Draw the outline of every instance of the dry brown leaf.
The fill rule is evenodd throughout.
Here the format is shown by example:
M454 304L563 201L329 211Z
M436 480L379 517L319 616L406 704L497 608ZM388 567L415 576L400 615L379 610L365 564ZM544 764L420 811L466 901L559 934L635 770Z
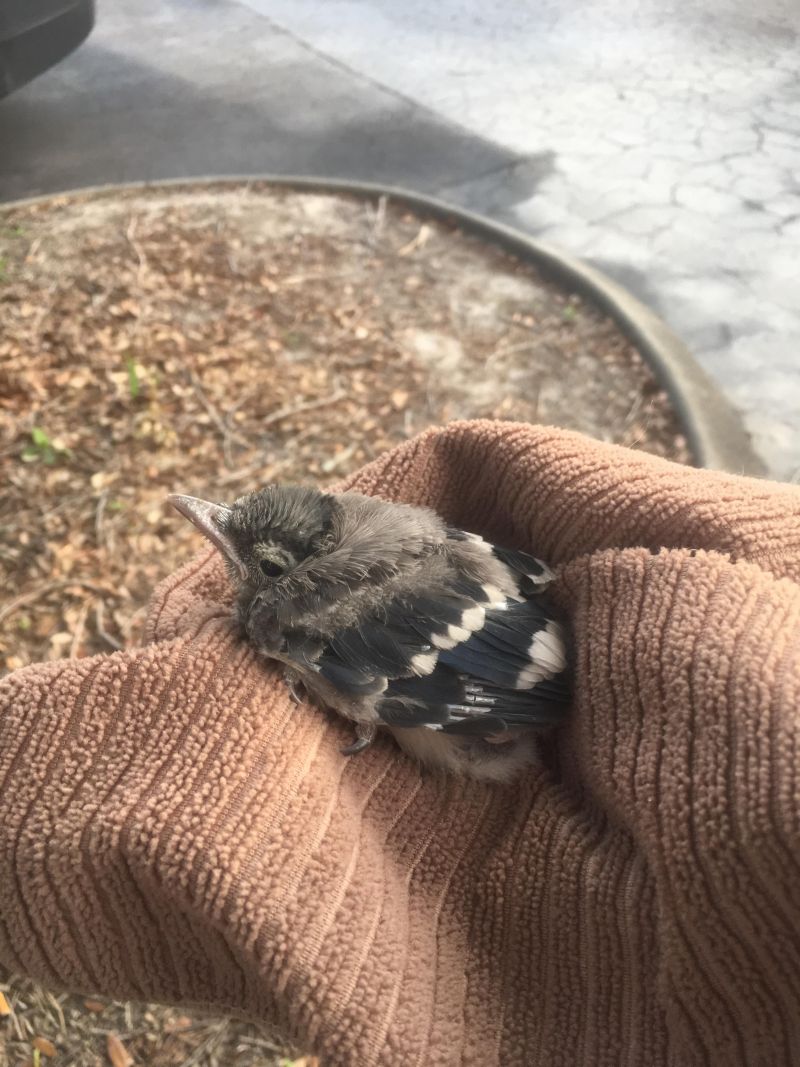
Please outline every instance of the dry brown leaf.
M87 999L83 1002L85 1008L89 1011L96 1013L99 1013L104 1011L106 1007L105 1003L98 1000L91 999Z
M113 1033L107 1033L107 1053L110 1061L113 1067L132 1067L134 1060L118 1036Z
M37 1036L32 1041L33 1048L37 1050L43 1055L49 1058L55 1057L57 1053L56 1047L53 1042L46 1038L41 1036Z

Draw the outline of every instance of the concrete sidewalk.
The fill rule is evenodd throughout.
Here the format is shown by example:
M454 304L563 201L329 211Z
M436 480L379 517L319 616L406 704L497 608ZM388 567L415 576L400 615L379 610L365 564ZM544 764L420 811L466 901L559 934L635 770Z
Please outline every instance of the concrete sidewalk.
M375 180L429 192L514 224L602 267L663 316L744 414L759 452L776 478L800 477L800 79L796 61L800 8L783 0L765 0L756 9L742 0L725 0L711 16L654 0L633 5L607 0L579 9L560 0L526 6L510 0L487 7L476 0L444 0L439 5L383 0L247 0L248 6L222 0L116 0L100 4L96 32L75 55L0 105L0 197L8 199L94 183L210 174L276 172Z

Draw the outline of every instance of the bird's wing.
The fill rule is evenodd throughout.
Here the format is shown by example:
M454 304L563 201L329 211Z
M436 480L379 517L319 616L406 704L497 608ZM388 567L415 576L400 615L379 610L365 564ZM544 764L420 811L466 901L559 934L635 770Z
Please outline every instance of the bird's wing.
M435 670L425 677L392 680L378 702L377 710L383 720L395 726L430 725L445 732L485 736L513 726L548 726L561 720L570 695L569 677L563 631L540 600L524 600L488 609L482 626L464 640L439 652Z
M380 612L371 615L355 625L339 632L327 642L322 652L311 666L324 679L348 696L367 696L383 693L392 680L429 675L436 669L440 650L467 638L483 624L490 594L476 581L455 574L446 585L429 593L399 594L382 607Z
M508 598L494 587L455 572L444 588L422 593L397 595L381 612L332 637L312 667L345 696L375 698L375 713L387 724L398 727L427 726L450 733L493 734L513 725L549 725L559 720L570 695L563 630L539 592L550 576L544 565L527 554L489 547L515 576L521 595Z
M515 576L520 594L526 597L536 595L542 591L554 576L553 571L544 562L529 554L519 550L508 549L492 544L491 550L496 559L505 565Z
M456 542L469 542L494 556L495 560L503 564L515 580L520 595L524 597L536 595L542 592L554 577L554 573L545 562L521 550L507 548L486 541L480 535L448 526L447 531L448 540Z

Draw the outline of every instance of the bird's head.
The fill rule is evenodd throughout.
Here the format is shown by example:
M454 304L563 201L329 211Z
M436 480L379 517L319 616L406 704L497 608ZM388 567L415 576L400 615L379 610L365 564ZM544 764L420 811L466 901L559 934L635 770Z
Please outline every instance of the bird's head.
M174 495L169 497L170 503L208 538L220 552L236 587L248 586L254 590L273 587L330 546L333 519L337 506L334 498L315 489L295 486L270 486L240 498L230 505L211 502L190 496Z
M441 541L441 521L431 512L352 493L336 495L305 487L273 485L240 498L229 506L186 496L171 496L169 501L217 547L224 559L237 592L240 609L245 615L254 601L273 611L286 625L300 617L331 609L356 590L374 587L404 571L411 571Z

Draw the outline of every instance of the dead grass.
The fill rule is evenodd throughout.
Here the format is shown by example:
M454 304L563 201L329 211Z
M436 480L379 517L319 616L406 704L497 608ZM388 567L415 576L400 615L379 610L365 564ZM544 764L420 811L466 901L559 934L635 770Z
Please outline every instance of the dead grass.
M295 1067L312 1067L312 1057L295 1059L258 1027L239 1021L216 1018L169 1007L114 1002L104 998L87 998L63 994L55 995L30 980L17 979L0 987L7 1011L0 1019L0 1061L14 1067L40 1062L37 1067L118 1067L131 1067L136 1064L158 1067ZM0 1000L0 1017L4 1006Z
M0 507L0 560L6 599L0 611L0 666L9 671L32 661L89 655L137 642L152 586L200 547L191 527L164 506L166 493L178 491L224 500L276 479L328 484L430 424L475 415L555 423L688 462L688 454L673 413L635 350L603 316L507 255L441 224L422 221L389 203L230 186L157 190L91 198L66 198L0 214L0 471L5 489ZM10 1010L1 1024L10 1063L49 1062L51 1041L60 1064L181 1064L276 1064L277 1049L252 1026L156 1007L51 995L27 981L4 987Z

